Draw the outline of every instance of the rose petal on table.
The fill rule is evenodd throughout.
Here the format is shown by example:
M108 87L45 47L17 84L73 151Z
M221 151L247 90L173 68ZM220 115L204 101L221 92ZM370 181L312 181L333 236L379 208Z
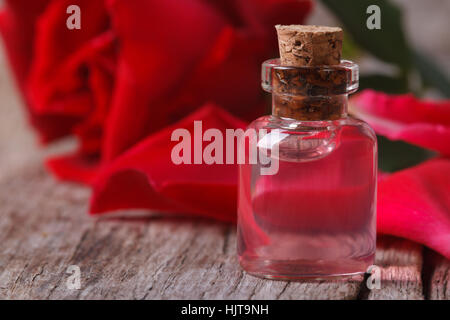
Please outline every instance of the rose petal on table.
M246 124L220 108L208 105L195 112L174 125L168 127L148 137L115 160L101 171L94 184L94 192L91 203L91 213L98 213L121 209L142 208L175 213L183 213L195 216L209 217L224 221L236 221L237 164L173 164L171 156L173 147L180 142L171 140L172 133L175 129L184 128L191 134L191 147L194 139L194 120L202 121L202 128L203 132L211 128L219 129L223 134L226 129L245 128ZM205 141L202 146L209 145Z
M45 165L58 179L65 181L72 181L85 184L91 184L97 173L100 165L99 156L94 154L89 156L83 153L76 152L71 154L54 157L46 160Z
M379 183L378 202L378 232L405 238L421 243L435 250L450 259L450 160L440 158L430 160L417 166L393 174L385 178Z
M356 116L368 122L377 133L386 137L392 140L400 140L439 152L445 155L450 155L450 101L429 101L417 99L410 94L393 96L371 90L367 90L351 99L351 112Z

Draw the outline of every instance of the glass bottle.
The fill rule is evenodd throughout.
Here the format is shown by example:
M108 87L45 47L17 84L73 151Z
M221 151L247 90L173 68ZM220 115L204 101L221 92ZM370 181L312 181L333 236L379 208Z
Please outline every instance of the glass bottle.
M351 61L341 61L340 65L305 67L282 67L278 58L262 63L262 85L264 90L272 93L272 115L262 117L251 123L248 129L255 132L258 161L252 163L247 156L245 163L239 164L238 235L238 253L241 265L248 273L265 278L292 279L308 277L316 278L364 273L373 262L376 244L376 207L377 151L376 137L373 131L365 122L348 116L347 111L348 94L356 92L358 85L358 66ZM267 174L262 170L270 165L261 161L260 155L266 155L272 167L278 169L275 174ZM241 143L240 148L245 148L245 143Z

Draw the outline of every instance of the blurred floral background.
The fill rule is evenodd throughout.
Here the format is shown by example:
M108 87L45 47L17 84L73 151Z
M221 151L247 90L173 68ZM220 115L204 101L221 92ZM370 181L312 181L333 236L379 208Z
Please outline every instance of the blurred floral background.
M2 2L0 28L3 38L0 78L1 116L0 137L0 161L1 175L30 161L43 161L57 179L84 183L93 189L91 213L102 213L120 209L141 208L170 213L212 217L224 221L235 221L236 167L231 165L174 166L170 159L170 134L174 128L183 127L192 130L192 120L203 120L204 128L212 127L220 129L244 127L247 122L267 112L269 104L259 85L261 61L278 55L274 25L299 23L342 26L345 31L344 58L356 61L361 68L360 93L351 99L350 112L370 123L379 136L380 174L378 210L378 231L421 242L450 258L450 99L450 51L449 22L450 2L446 0L338 0L184 0L134 0L42 0L37 1L11 0ZM381 7L381 30L368 30L366 7L375 3ZM82 14L81 30L68 30L66 7L79 4ZM36 135L42 145L36 145Z

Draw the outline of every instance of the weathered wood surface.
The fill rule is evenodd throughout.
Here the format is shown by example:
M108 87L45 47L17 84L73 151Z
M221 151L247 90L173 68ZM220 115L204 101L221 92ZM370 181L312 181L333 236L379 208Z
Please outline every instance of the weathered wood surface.
M406 240L385 236L380 238L377 244L377 250L376 254L375 265L381 267L381 289L372 289L368 295L368 299L372 300L387 299L411 299L420 300L424 298L422 275L422 266L423 262L422 255L423 249L421 245Z
M0 181L0 278L0 298L63 299L111 298L116 299L172 299L181 298L204 299L352 299L358 296L361 278L349 281L289 282L261 280L244 274L238 265L235 253L235 230L234 226L199 220L164 218L129 218L125 219L107 218L96 219L86 215L86 205L89 193L87 189L73 185L56 183L38 165L20 170L20 175L14 174ZM66 271L71 264L81 268L81 290L69 290L66 283L70 276Z
M435 253L430 251L427 251L426 257L429 268L426 273L427 278L426 279L429 283L427 295L430 299L437 300L450 300L450 261Z
M380 238L376 262L381 269L382 280L380 289L369 290L361 277L348 280L291 282L263 280L247 275L239 268L235 253L235 227L209 221L162 217L94 218L86 214L89 190L76 185L55 182L38 163L10 173L0 179L0 298L13 299L282 299L424 299L426 290L428 298L449 299L448 273L449 262L440 257L435 257L436 263L432 267L428 276L431 287L424 289L422 278L422 247L415 243L391 237ZM71 289L66 285L71 275L66 273L70 265L77 265L81 271L81 286L79 290Z

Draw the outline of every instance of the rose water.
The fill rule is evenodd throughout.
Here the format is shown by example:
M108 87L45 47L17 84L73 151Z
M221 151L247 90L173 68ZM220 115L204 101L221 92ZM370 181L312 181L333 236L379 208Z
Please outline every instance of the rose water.
M272 93L273 115L257 119L248 128L257 132L264 131L256 137L256 148L278 163L278 171L271 175L263 175L261 168L268 165L260 162L240 164L239 169L238 230L238 253L242 267L249 273L266 278L291 279L307 277L322 277L352 275L365 272L373 262L376 242L376 205L377 153L376 136L367 124L347 115L348 94L356 91L358 83L358 67L350 61L340 61L335 65L293 66L282 65L280 58L263 63L263 88ZM276 134L277 138L268 143L266 138ZM316 29L311 29L313 37Z

